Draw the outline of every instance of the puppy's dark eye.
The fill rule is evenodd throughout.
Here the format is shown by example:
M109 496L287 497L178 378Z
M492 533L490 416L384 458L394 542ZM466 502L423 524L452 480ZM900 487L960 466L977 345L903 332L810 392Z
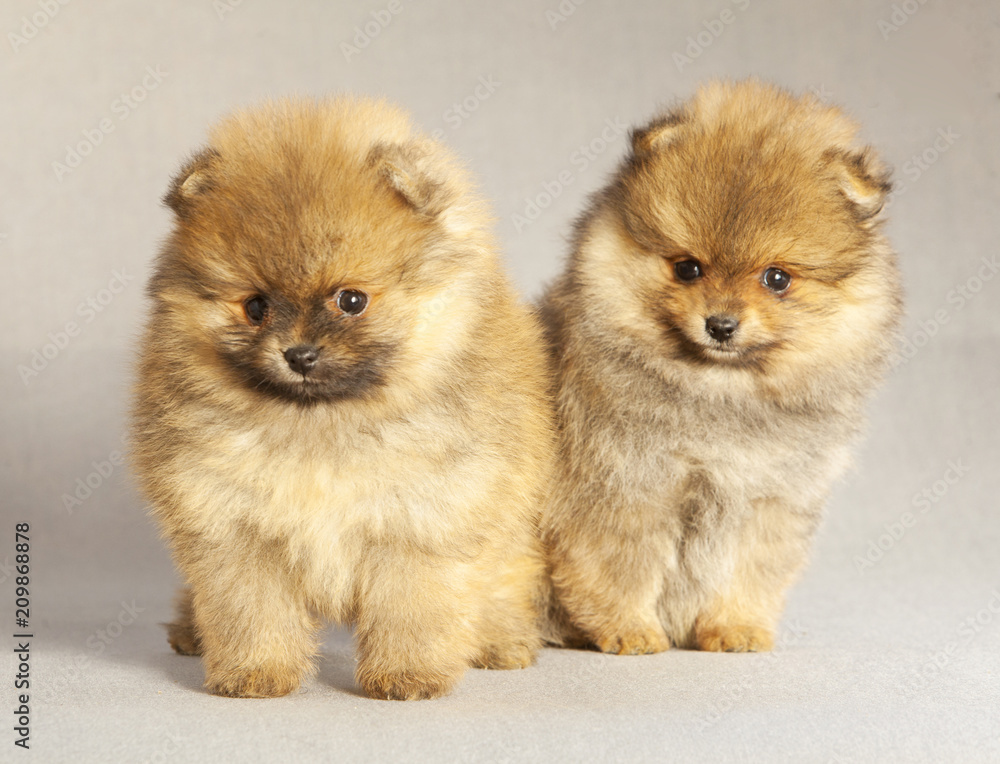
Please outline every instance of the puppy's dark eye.
M246 317L249 323L254 326L259 326L263 323L267 316L268 310L268 304L265 298L259 295L256 295L244 301L243 305Z
M368 303L368 297L365 293L355 290L344 290L337 296L337 307L344 313L348 315L360 315L365 309Z
M785 291L789 288L791 280L790 274L778 268L771 267L764 271L761 279L764 286L776 293L781 293Z
M699 279L703 274L703 270L701 264L696 260L691 259L677 262L674 266L675 273L678 279L684 282L689 282Z

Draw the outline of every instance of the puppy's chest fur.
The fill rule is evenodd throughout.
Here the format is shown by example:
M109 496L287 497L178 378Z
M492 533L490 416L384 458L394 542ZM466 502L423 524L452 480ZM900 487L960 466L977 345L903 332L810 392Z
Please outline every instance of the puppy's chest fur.
M596 426L603 430L601 462L617 464L622 479L628 483L626 495L656 513L681 520L689 532L697 529L710 534L713 522L720 532L752 509L755 503L774 500L804 508L820 502L833 479L845 469L848 460L847 445L853 428L848 419L833 410L789 410L754 395L712 396L654 378L641 379L632 374L627 386L631 393L614 403L606 416L598 415ZM697 516L704 516L705 523L697 522Z
M287 417L269 422L228 422L219 413L208 413L197 436L202 444L193 444L186 455L184 492L204 500L182 503L214 507L213 515L193 514L202 534L228 540L235 528L245 528L265 540L282 542L294 562L304 562L320 549L323 557L349 556L374 539L406 539L414 544L439 548L470 532L471 520L456 508L473 506L493 471L482 469L487 459L478 454L473 434L450 422L448 438L443 438L441 417L430 412L375 421L318 407L303 411L288 410Z

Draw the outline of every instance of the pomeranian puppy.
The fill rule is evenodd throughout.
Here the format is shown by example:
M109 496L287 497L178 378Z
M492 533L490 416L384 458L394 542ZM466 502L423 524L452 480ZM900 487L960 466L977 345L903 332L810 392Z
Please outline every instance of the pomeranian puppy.
M787 589L803 565L831 485L848 464L848 448L862 424L865 399L883 372L896 337L902 302L895 255L880 231L880 211L891 185L871 149L855 145L857 126L837 109L754 81L706 84L689 102L633 132L630 155L578 221L568 268L542 300L559 380L557 410L561 425L561 461L542 527L565 623L564 641L583 639L609 653L636 654L666 650L673 644L713 651L754 651L771 649Z
M209 146L183 168L164 199L177 215L149 285L152 308L141 351L133 417L134 468L186 583L168 639L178 652L203 655L208 690L225 696L266 697L289 694L311 670L322 620L355 626L358 683L370 696L389 699L425 699L445 694L468 667L517 668L531 664L540 642L537 615L545 565L538 536L538 518L555 448L542 324L517 298L498 261L486 209L445 149L411 130L407 116L384 103L344 98L324 101L288 100L237 113L213 129Z

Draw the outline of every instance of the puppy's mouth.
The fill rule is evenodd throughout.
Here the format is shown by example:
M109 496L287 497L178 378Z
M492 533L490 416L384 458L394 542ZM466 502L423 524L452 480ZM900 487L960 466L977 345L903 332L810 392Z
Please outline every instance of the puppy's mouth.
M761 343L749 344L741 343L733 339L726 341L709 340L705 341L697 341L688 336L683 330L675 326L666 326L666 333L677 356L681 359L694 364L707 366L759 367L768 351L774 347L777 343Z
M253 387L256 392L263 393L271 397L309 404L317 402L327 397L327 381L320 375L313 373L302 374L276 373L261 373L254 382Z
M237 355L231 358L245 385L256 395L305 407L353 399L372 398L386 385L396 358L396 346L389 343L372 342L366 346L365 352L348 361L332 358L309 358L268 357L267 362L259 365L252 356Z
M306 374L279 374L259 373L249 380L251 388L257 393L270 398L290 402L307 407L326 402L370 396L375 390L383 385L385 381L380 370L371 368L354 369L354 374L325 374L310 372Z
M705 346L700 346L702 352L706 357L716 359L723 362L729 362L740 358L753 352L752 348L744 348L731 345L727 343L715 343Z
M696 346L701 359L705 361L733 365L746 365L752 362L762 352L760 348L755 346L740 346L729 343L712 342L711 344L692 343Z

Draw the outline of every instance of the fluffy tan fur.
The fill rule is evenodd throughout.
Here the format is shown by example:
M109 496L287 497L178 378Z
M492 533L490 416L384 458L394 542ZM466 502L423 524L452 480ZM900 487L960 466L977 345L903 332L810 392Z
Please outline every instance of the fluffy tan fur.
M803 565L831 483L848 465L848 447L862 425L864 400L881 375L896 334L901 301L895 256L879 230L888 177L871 150L855 145L857 126L837 109L754 81L708 84L689 102L634 132L631 154L578 222L569 268L542 300L559 378L557 405L561 428L561 460L555 490L542 519L563 621L563 638L590 641L604 651L629 654L662 651L673 645L719 651L767 650L772 646L786 591ZM706 320L715 316L739 322L729 339L712 336ZM768 288L766 274L775 267L792 278L785 291Z
M442 147L412 131L406 116L382 102L282 100L237 113L214 128L209 145L178 175L165 199L176 212L176 226L159 256L149 288L152 309L142 347L133 414L134 467L187 586L168 637L178 652L203 655L207 689L221 695L261 697L288 694L311 672L322 620L354 625L358 653L357 682L374 698L425 699L446 693L467 667L516 668L531 664L540 641L536 617L544 564L537 536L540 495L548 477L554 444L542 328L527 307L518 302L498 261L487 214L462 171ZM315 368L302 373L286 361L286 349L308 345L319 355ZM343 293L365 295L366 307L354 316Z

